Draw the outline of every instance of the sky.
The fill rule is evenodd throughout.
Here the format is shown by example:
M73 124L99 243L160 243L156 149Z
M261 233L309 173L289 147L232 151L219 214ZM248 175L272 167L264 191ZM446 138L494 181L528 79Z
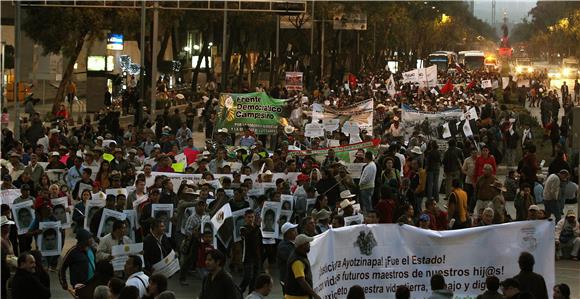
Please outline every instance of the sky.
M528 12L536 5L537 0L496 0L496 22L501 23L503 22L503 14L504 10L507 12L509 23L519 23L523 17L527 17ZM491 23L492 1L490 0L475 0L474 5L474 12L475 16L484 21Z

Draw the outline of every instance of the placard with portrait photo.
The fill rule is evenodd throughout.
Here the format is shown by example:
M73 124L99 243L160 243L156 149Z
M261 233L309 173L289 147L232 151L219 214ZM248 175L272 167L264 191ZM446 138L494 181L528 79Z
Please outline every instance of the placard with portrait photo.
M61 223L61 227L65 229L71 227L72 220L71 213L68 209L69 205L68 204L68 197L61 197L59 198L51 199L53 216Z
M124 211L122 212L126 214L125 224L126 222L127 231L126 237L127 235L134 243L135 241L135 231L138 229L137 224L138 223L137 218L137 214L135 210L122 210Z
M43 231L38 235L36 239L37 245L41 252L43 257L52 256L59 256L62 250L62 246L61 223L58 221L53 221L49 222L39 222L39 229Z
M90 227L89 227L93 217L97 211L102 208L107 204L104 200L97 200L93 199L86 202L85 207L84 216L85 214L85 220L84 227L86 230L90 230Z
M265 201L263 205L261 213L261 229L263 238L277 238L279 234L279 226L277 222L279 218L282 202Z
M102 238L106 235L112 232L113 225L116 220L120 220L124 221L127 215L125 213L105 208L103 211L100 222L97 234L98 238Z
M357 214L352 216L346 217L344 217L345 226L349 226L354 225L363 224L364 220L364 218L362 214Z
M172 231L172 222L171 220L173 216L173 204L152 204L151 209L151 217L152 217L161 221L165 224L165 233L167 237L171 237Z
M199 241L205 242L204 239L206 238L210 238L209 243L211 243L214 248L217 248L217 238L215 232L216 231L212 223L211 218L207 215L206 215L202 217L201 224L201 240Z
M293 211L294 205L294 196L292 195L285 194L281 195L281 201L282 203L281 210L286 211Z
M289 222L291 222L292 218L293 211L283 210L280 211L280 216L278 222L279 229L280 233L278 239L283 239L283 236L281 232L281 229L284 223Z
M238 242L242 240L241 234L240 231L241 227L245 225L245 212L251 208L246 208L232 212L232 216L234 225L234 229L233 234L234 238L234 242Z
M35 213L33 207L33 200L28 200L23 202L12 205L12 212L15 219L15 222L19 235L26 234L29 230L29 229L35 218Z

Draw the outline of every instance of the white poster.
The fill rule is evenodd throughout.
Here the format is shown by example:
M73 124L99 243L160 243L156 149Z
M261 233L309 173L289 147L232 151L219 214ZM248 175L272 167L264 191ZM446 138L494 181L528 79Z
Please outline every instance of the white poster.
M98 200L94 199L86 202L85 207L85 211L83 211L85 216L84 221L85 219L84 227L87 231L91 229L89 227L93 217L98 210L102 208L107 204L104 200Z
M319 137L324 136L324 127L322 124L316 123L310 123L305 125L305 129L304 134L305 137Z
M88 190L92 192L92 185L88 184L87 184L80 182L79 185L77 196L80 200L81 196L81 195L84 190Z
M234 225L234 229L233 234L234 238L234 242L238 242L242 240L240 231L241 227L245 225L245 212L251 208L245 208L243 209L232 212L232 216Z
M12 205L12 212L15 219L15 223L19 234L20 235L27 233L31 225L35 218L35 213L33 207L32 209L33 204L33 200L28 200L23 202Z
M186 174L178 173L156 172L151 172L151 177L146 178L146 186L150 186L153 185L155 177L161 175L165 176L172 181L173 186L173 190L176 194L178 191L182 181L186 181L188 180L193 181L193 185L198 185L202 179L202 174ZM137 175L144 172L142 171L137 171Z
M360 135L360 129L359 124L353 121L345 121L343 124L341 131L343 133L347 135L354 134L358 135L359 133Z
M135 233L138 228L137 214L135 210L123 210L123 214L124 213L127 215L125 221L127 228L127 232L126 236L128 236L134 243L135 241Z
M64 180L64 175L66 172L66 170L62 169L49 169L51 170L46 170L45 172L49 178L49 180L53 183L65 183Z
M162 221L165 225L165 233L167 237L171 237L172 233L172 224L171 220L173 216L173 204L152 204L151 209L151 217L158 220Z
M117 188L115 189L106 189L105 194L108 195L114 195L115 197L119 195L125 195L126 198L128 196L128 192L126 188Z
M111 255L113 256L113 260L111 262L115 271L120 271L124 270L124 265L130 255L135 255L140 256L143 260L143 256L140 254L143 250L143 243L137 243L133 244L129 244L113 245L111 251Z
M279 231L280 232L279 235L278 239L282 239L285 237L282 235L282 231L281 229L284 223L289 222L291 222L292 218L293 211L283 210L281 210L280 213L280 217L278 221Z
M231 208L229 203L221 207L211 219L211 222L213 226L214 233L226 247L233 238L233 226L234 228L233 222Z
M266 201L263 205L261 213L261 229L263 238L277 238L279 233L279 227L277 224L280 214L281 206L281 202Z
M364 220L364 218L362 214L356 214L356 215L345 217L344 218L345 226L349 226L354 225L363 224Z
M338 130L340 122L340 119L336 118L337 119L323 119L322 124L323 122L324 130L328 132L332 132Z
M21 192L20 189L5 189L7 190L2 190L0 191L0 195L2 202L2 204L12 205L13 201L17 198L21 196Z
M492 84L491 80L482 80L481 82L482 88L492 88Z
M97 234L98 238L101 238L108 234L112 232L113 224L116 220L123 220L123 222L126 218L126 214L113 210L105 208L103 211L100 222Z
M402 73L403 79L403 83L414 83L418 82L418 71L419 70L415 69L414 70Z
M345 166L350 175L353 179L360 179L362 173L363 167L367 164L365 163L345 163Z
M413 298L426 298L431 294L430 279L435 273L443 273L449 290L453 291L455 298L474 298L485 291L486 276L495 275L501 280L512 277L519 273L518 258L521 252L526 251L534 255L535 259L534 271L544 277L551 298L551 291L555 281L555 265L554 222L541 220L514 222L459 230L441 231L424 230L413 226L392 224L358 225L329 230L314 238L308 255L311 265L314 291L321 297L335 298L339 294L345 294L352 285L359 285L364 288L366 298L395 298L395 292L398 285L407 285L411 291Z
M38 248L39 248L43 256L60 256L62 250L62 246L61 225L59 221L52 222L39 222L39 229L43 231L38 235L36 240Z
M213 248L217 248L217 242L216 231L210 218L208 215L206 215L202 217L201 223L201 227L202 239L205 234L211 235L211 239L212 239L211 243L213 246Z
M387 91L390 96L392 97L396 94L396 90L395 81L393 75L391 74L390 78L385 82Z
M442 137L445 139L450 137L452 136L451 133L449 126L449 123L446 123L442 125L443 130Z
M281 197L281 210L286 210L293 211L294 205L294 196L292 195L286 194L282 194Z
M61 227L66 229L71 227L72 220L70 211L68 209L68 198L66 197L62 197L60 198L56 198L51 200L51 201L53 208L53 216L61 223Z
M473 135L473 133L471 129L470 122L466 120L463 125L463 131L466 137L474 136Z
M160 261L157 263L153 265L153 273L156 274L161 274L166 277L169 278L178 271L179 271L180 267L179 260L176 255L174 250L173 252L173 249L170 254L165 257Z

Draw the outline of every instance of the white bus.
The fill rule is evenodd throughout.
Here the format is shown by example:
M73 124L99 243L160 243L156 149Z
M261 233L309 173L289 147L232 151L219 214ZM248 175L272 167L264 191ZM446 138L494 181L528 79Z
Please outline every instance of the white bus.
M447 72L451 66L452 69L457 62L457 53L450 51L439 51L429 54L428 61L429 66L433 65L437 65L437 72Z
M457 54L459 54L459 63L463 65L465 69L470 70L479 70L483 68L484 66L485 56L484 52L476 50L472 50L468 51L461 51Z

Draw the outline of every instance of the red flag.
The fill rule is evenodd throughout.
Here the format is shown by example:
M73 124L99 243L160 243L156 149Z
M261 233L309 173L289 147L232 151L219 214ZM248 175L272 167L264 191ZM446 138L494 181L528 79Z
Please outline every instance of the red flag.
M456 66L456 70L461 74L465 73L464 72L464 71L458 63L456 63L455 66Z
M466 87L467 89L471 89L471 88L475 87L476 83L476 81L474 80L470 82Z
M189 165L197 160L197 156L200 152L195 150L187 149L189 148L184 148L184 153L186 156L187 160L187 164Z
M454 86L451 82L451 80L447 80L449 81L441 88L441 94L445 94L449 93L453 91Z

